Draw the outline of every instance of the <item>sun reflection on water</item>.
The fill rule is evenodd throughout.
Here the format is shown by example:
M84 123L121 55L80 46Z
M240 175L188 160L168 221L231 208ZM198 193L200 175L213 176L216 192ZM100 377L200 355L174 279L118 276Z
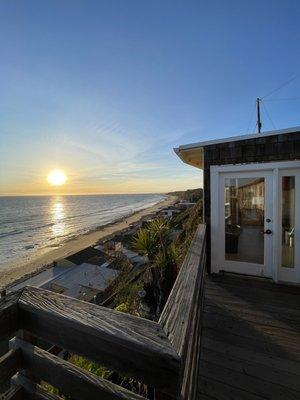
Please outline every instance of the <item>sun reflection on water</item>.
M63 202L61 198L57 198L53 204L52 207L52 221L53 225L52 227L52 231L55 236L60 236L65 234L66 225L64 221L65 217L64 206Z

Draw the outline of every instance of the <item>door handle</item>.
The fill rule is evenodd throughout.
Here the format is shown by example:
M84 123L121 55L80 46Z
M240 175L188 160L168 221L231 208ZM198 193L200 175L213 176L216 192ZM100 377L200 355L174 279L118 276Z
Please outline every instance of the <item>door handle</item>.
M269 235L272 234L272 231L269 229L268 229L262 233L267 234Z

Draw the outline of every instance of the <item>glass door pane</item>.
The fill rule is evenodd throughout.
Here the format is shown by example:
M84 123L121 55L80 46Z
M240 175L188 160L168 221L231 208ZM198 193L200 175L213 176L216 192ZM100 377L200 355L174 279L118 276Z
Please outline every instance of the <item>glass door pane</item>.
M235 261L259 264L264 264L264 240L265 196L265 177L254 178L225 178L225 259Z
M281 261L282 267L290 268L294 268L295 239L295 176L282 176L282 219L281 223L282 227L282 259Z

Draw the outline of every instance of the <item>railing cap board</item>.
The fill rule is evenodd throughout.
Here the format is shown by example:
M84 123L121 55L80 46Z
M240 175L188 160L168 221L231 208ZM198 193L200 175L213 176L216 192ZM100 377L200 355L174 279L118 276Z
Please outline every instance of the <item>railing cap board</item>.
M127 339L137 346L147 346L150 352L156 351L160 351L173 357L175 353L168 339L160 325L153 321L114 310L72 298L46 290L34 287L27 287L23 291L19 300L19 307L21 311L21 315L26 311L38 316L49 314L49 317L57 315L60 319L62 324L69 322L79 323L89 329L95 329L95 332L101 332L103 336L110 337L115 334L115 341L122 343Z
M115 369L163 391L174 395L178 394L181 365L181 361L165 334L161 326L155 322L98 306L41 289L26 286L19 300L19 309L23 328L30 331L35 335L75 353L80 354L110 368Z
M189 335L189 326L194 313L195 299L196 291L200 291L201 278L204 270L199 271L199 268L205 246L204 246L206 227L202 223L198 228L185 258L166 304L160 318L159 323L163 328L173 346L174 349L181 357L184 351L185 344ZM201 269L204 269L204 264Z
M10 347L14 349L20 349L22 356L22 368L31 373L36 378L47 382L59 389L64 395L69 395L72 399L81 400L87 400L101 398L101 400L145 400L144 397L138 395L91 373L68 362L50 353L24 341L18 338L15 338L10 341Z

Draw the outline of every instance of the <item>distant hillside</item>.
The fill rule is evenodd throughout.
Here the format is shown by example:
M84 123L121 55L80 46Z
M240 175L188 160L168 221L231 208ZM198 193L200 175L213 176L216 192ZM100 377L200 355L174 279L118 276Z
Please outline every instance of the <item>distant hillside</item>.
M196 202L200 200L202 200L203 190L202 188L197 188L199 189L191 189L184 191L178 191L167 193L168 195L172 195L179 196L177 197L181 200L184 200L192 202Z

